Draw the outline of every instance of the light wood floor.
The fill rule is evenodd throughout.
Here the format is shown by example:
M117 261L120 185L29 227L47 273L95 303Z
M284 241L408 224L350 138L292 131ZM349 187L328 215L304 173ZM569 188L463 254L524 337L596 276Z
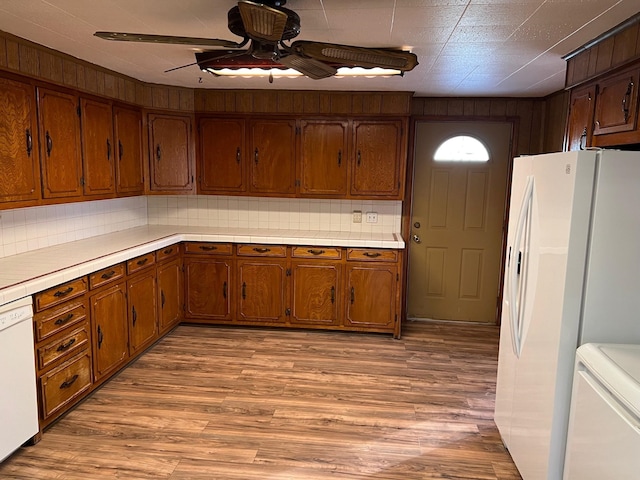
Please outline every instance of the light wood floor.
M366 479L401 480L426 479L521 479L502 444L493 419L498 337L498 327L411 322L405 326L401 341L384 335L187 326L179 327L46 432L38 445L23 448L0 465L1 479L68 479L275 480Z

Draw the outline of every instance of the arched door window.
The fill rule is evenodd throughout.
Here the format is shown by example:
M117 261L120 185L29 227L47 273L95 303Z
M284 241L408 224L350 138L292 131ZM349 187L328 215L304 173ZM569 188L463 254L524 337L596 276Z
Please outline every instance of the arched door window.
M486 147L481 141L474 137L463 135L459 135L446 140L437 148L433 159L438 162L487 162L489 159L489 153Z

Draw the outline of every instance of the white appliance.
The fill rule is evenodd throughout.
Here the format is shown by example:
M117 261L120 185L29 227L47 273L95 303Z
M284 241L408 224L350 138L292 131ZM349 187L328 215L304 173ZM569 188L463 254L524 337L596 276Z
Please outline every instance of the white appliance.
M640 266L640 153L615 151L579 151L515 158L514 165L508 230L495 413L495 421L503 440L524 480L557 480L562 479L575 355L578 345L591 342L612 343L640 343L640 291L638 277Z
M564 473L564 480L637 480L640 476L640 345L600 344L585 344L578 349L574 377Z
M4 460L23 444L39 432L37 403L31 297L25 298L0 306L0 462Z

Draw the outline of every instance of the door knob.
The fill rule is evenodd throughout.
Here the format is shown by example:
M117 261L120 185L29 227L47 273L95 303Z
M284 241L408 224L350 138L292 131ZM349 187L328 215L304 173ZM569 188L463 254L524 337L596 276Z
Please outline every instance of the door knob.
M421 243L421 241L420 237L416 234L414 234L413 237L413 241L416 243Z

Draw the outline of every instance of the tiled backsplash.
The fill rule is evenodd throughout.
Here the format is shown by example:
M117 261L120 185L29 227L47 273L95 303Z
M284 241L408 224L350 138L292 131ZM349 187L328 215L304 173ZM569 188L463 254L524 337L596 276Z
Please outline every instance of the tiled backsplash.
M0 258L41 248L143 225L147 225L147 200L144 196L74 203L8 210L0 210Z
M8 210L0 210L0 258L45 247L148 224L297 230L304 231L314 230L348 232L394 233L400 232L402 201L374 201L295 199L219 196L140 196L135 197ZM366 223L366 212L378 213L377 223ZM362 211L362 223L353 223L353 210Z
M315 230L324 231L393 233L400 232L402 201L373 201L267 198L224 196L149 196L148 201L148 212L149 224L222 227L240 228L283 229L306 231ZM366 212L377 212L377 223L366 223ZM353 223L353 210L362 211L362 223Z

